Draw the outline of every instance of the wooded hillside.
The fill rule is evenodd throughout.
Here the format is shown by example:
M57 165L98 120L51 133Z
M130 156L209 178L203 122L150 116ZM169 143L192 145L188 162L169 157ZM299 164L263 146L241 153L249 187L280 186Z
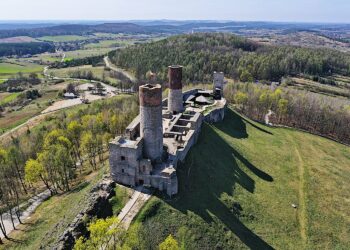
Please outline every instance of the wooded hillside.
M190 35L182 35L173 37L153 43L132 46L126 49L114 51L110 55L112 62L122 67L134 70L137 76L141 79L145 77L146 72L150 70L157 73L160 80L166 80L167 76L167 66L173 64L180 64L184 66L184 77L187 82L194 81L211 81L212 71L222 71L226 74L234 78L239 78L243 81L264 80L279 80L282 76L302 74L326 76L335 73L346 75L350 75L350 56L349 54L329 49L316 49L286 46L264 46L243 38L234 35L221 33L197 33Z

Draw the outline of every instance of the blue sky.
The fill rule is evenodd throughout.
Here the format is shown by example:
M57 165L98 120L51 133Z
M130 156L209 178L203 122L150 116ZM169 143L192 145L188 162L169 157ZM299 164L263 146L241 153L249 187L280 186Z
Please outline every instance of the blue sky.
M63 0L2 0L0 20L106 20L161 19L191 20L198 19L255 21L253 20L268 21L312 22L341 22L350 23L350 0L170 0Z

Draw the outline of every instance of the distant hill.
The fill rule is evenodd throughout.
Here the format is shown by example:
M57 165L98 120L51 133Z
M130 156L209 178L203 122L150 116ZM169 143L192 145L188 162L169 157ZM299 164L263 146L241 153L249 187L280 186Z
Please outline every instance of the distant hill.
M257 22L215 21L182 21L160 20L144 21L139 21L120 22L110 23L96 23L92 22L88 23L84 22L80 23L55 25L50 23L48 24L10 24L0 23L0 38L19 36L26 36L37 37L51 35L82 35L91 34L96 32L141 34L164 33L173 34L188 33L194 31L208 32L219 31L241 33L245 30L279 30L284 32L287 30L297 31L298 30L321 30L336 31L341 29L350 30L350 24L327 24L293 23Z
M19 36L24 36L37 37L46 36L69 35L87 35L92 34L97 32L110 33L125 33L136 34L159 33L165 32L167 33L178 32L182 31L175 27L167 25L149 26L143 26L135 24L129 23L104 23L106 24L91 25L75 24L71 24L61 25L50 27L45 27L26 29L0 30L0 38L14 37Z

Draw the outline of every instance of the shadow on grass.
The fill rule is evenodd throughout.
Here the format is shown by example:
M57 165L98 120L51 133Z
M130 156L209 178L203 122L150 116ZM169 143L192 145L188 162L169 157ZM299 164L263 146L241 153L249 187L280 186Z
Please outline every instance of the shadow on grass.
M236 185L239 185L251 193L254 193L255 187L255 181L239 167L238 160L242 163L253 173L263 180L271 182L273 178L264 172L260 170L246 159L218 135L214 128L204 123L202 130L201 135L197 144L190 152L186 159L186 163L178 166L179 194L177 199L168 201L171 206L185 214L190 211L196 214L208 223L211 223L218 220L228 228L248 247L252 249L272 249L272 247L242 223L239 219L220 199L221 195L226 193L232 197ZM233 112L228 110L228 117L224 123L215 124L216 128L236 138L244 138L248 137L246 130L245 124L239 116Z
M19 240L9 237L8 239L5 239L11 242L18 243L23 243L23 241Z
M243 139L248 138L249 134L248 136L246 129L246 125L243 121L241 117L236 113L230 109L226 109L225 112L225 122L222 122L214 124L214 126L228 135L234 138L241 139Z

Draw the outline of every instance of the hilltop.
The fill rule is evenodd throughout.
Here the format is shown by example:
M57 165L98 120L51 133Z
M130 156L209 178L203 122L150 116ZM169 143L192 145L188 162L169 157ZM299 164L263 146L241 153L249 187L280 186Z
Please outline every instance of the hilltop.
M350 245L348 229L350 225L346 201L350 194L346 187L350 179L350 148L320 137L290 129L274 129L251 121L228 109L225 120L218 124L204 126L198 142L187 157L185 163L179 167L179 196L172 201L160 194L149 202L140 213L134 226L141 224L140 234L145 248L154 249L167 235L172 234L188 249L239 249L243 248L260 249L267 249L271 248L284 249L334 248L347 249ZM296 208L291 207L294 203Z

